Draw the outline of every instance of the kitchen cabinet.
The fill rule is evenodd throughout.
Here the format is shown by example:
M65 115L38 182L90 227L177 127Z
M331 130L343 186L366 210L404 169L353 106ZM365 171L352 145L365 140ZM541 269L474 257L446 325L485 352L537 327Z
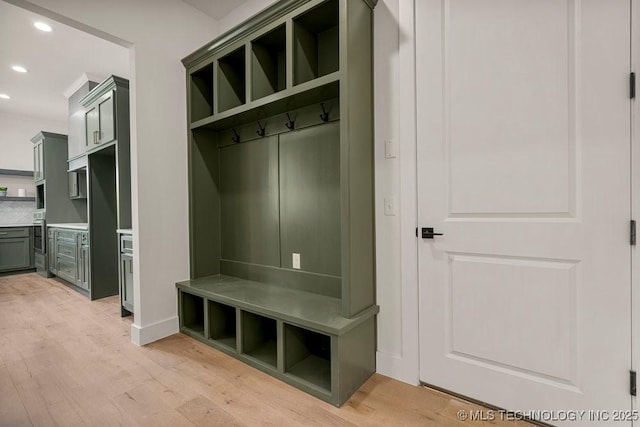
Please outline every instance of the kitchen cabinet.
M101 96L88 107L85 114L86 120L86 150L89 151L101 144L108 143L115 139L115 126L114 95L113 91L109 91Z
M177 283L180 331L334 405L341 406L375 370L375 319L380 307L375 304L373 82L373 0L282 0L183 59L186 69L188 127L190 279Z
M56 243L55 238L56 234L55 229L49 228L47 232L48 236L47 237L47 245L48 251L47 249L48 262L49 270L51 274L56 275L57 273L56 250L55 252Z
M86 169L82 170L72 171L69 172L69 195L70 199L87 199L87 176Z
M75 201L69 199L69 175L67 171L67 161L68 139L66 135L57 134L43 131L32 137L34 153L34 181L36 181L36 207L43 215L43 219L50 223L72 222L76 223L86 221L86 212L77 205Z
M34 268L33 233L32 227L4 227L0 229L0 272L27 270Z
M40 140L39 142L34 143L33 149L34 155L34 182L38 182L43 180L45 176L44 173L44 141Z
M119 270L120 290L121 310L121 315L126 316L134 313L133 280L133 240L129 230L127 231L119 230L120 241Z
M74 229L54 227L48 227L49 256L49 266L50 272L62 279L86 291L90 291L90 270L88 232L80 229Z

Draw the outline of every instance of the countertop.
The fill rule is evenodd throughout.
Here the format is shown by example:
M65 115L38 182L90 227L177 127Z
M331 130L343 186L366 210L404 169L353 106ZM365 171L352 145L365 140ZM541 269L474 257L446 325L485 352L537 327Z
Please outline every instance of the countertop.
M132 229L118 229L115 231L119 234L125 234L132 235Z
M86 223L57 223L55 224L47 224L48 229L49 228L56 228L71 229L87 231L88 229L88 224Z
M23 227L31 227L35 225L32 223L19 223L17 224L0 224L0 228Z

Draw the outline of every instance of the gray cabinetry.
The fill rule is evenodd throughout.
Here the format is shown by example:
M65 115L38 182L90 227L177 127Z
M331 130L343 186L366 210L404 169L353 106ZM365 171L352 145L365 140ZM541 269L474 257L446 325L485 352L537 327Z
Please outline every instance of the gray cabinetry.
M87 176L86 169L82 170L72 171L69 172L69 197L72 199L87 199Z
M373 198L374 180L372 29L375 0L282 0L184 59L187 82L191 280L178 283L180 330L335 405L342 405L375 370L375 279Z
M48 229L49 253L49 266L50 272L70 283L86 291L90 291L90 268L89 249L88 232L83 230L52 227Z
M87 173L88 195L87 200L90 243L90 295L93 300L119 294L120 285L118 239L116 230L131 228L131 173L129 111L129 81L116 76L111 76L94 88L79 101L84 108L86 124L87 164Z
M47 232L48 236L47 237L47 246L48 250L47 252L49 269L50 273L57 275L56 249L56 229L49 228Z
M40 142L35 143L33 147L34 155L34 181L37 182L44 180L44 146L43 141L38 141Z
M90 266L89 248L88 239L88 233L84 232L80 235L81 244L80 245L79 260L78 285L84 289L89 290L90 288L90 273L91 275Z
M124 233L120 233L120 246L119 269L120 290L121 310L121 315L124 316L134 313L133 282L133 242L131 234Z
M88 152L96 146L113 141L115 138L115 125L114 96L112 91L109 91L92 103L87 109L85 114L86 120L86 148Z
M32 227L8 227L6 228L0 228L0 272L14 271L32 269L34 266Z

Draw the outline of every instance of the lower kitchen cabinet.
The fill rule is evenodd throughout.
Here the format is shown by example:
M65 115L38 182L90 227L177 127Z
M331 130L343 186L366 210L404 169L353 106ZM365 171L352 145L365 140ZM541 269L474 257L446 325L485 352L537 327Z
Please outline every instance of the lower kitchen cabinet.
M119 231L120 252L119 255L119 277L121 308L121 314L123 317L134 313L133 283L133 246L132 235Z
M48 228L49 258L49 266L50 272L70 283L86 291L90 291L90 266L89 255L88 232L83 230L56 228Z
M0 229L0 272L27 270L34 268L33 232L31 227L4 227Z

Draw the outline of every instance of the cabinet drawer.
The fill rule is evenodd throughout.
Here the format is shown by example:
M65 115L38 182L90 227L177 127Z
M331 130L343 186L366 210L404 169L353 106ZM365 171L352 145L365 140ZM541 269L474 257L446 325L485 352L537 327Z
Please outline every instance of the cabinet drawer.
M129 254L133 253L133 247L132 236L128 235L122 235L121 238L121 247L120 249L122 253L127 253Z
M66 280L75 284L77 279L77 264L72 260L62 257L58 257L57 262L58 266L57 271L57 275L62 278Z
M56 254L59 256L63 256L71 259L75 261L77 256L76 249L76 244L58 240L56 248Z
M29 237L29 227L20 228L16 228L12 227L13 228L0 228L0 239L8 238L12 238Z
M60 240L73 243L74 243L75 245L77 232L72 230L57 229L57 236L58 240Z

